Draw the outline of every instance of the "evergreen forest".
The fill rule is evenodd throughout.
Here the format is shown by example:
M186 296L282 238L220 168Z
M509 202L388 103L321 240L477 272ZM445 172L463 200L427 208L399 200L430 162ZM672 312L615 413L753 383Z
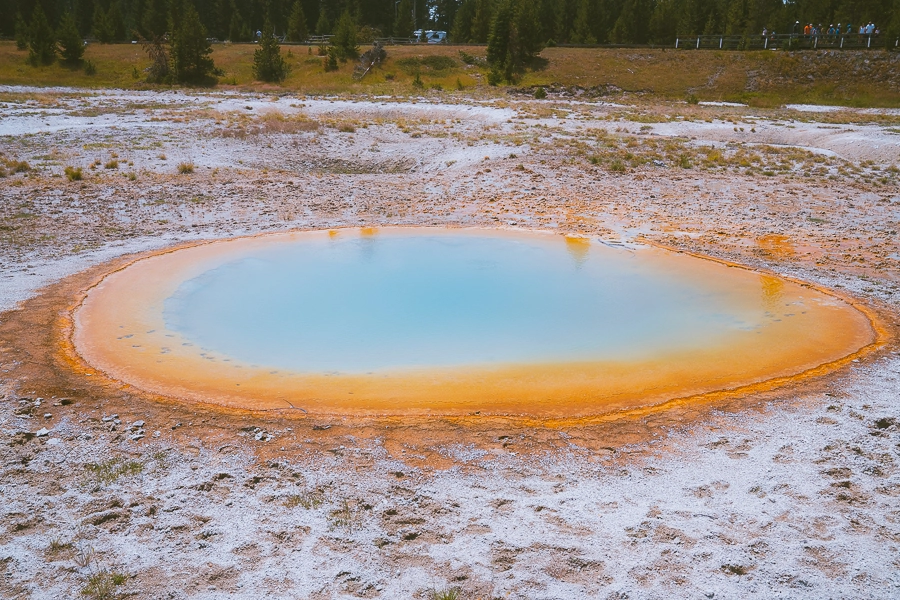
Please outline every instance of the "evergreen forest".
M791 33L795 22L821 24L826 28L841 22L843 30L873 21L883 34L900 35L900 0L483 0L28 0L0 0L0 37L19 37L39 4L51 28L72 30L72 22L81 36L107 43L154 38L177 29L185 4L192 3L209 37L239 42L252 40L268 21L274 35L296 38L300 32L312 35L333 34L344 13L349 14L360 31L359 41L385 36L407 37L417 28L449 31L451 40L458 43L487 43L493 22L506 8L523 9L536 16L535 45L569 44L671 44L677 36L700 35L758 35L764 28L779 33Z

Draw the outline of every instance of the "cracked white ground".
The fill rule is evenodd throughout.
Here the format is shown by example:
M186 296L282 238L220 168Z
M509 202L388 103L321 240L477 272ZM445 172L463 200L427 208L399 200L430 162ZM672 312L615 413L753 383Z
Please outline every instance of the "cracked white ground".
M75 598L103 573L122 574L112 592L142 598L425 598L456 588L462 598L825 598L897 598L900 592L900 355L892 344L840 372L713 410L622 425L628 433L604 444L607 429L528 428L499 422L419 440L413 426L227 414L153 404L125 396L81 398L67 405L38 393L39 383L22 378L20 349L0 346L0 596L12 598ZM746 264L838 289L877 308L892 328L900 311L900 192L895 165L900 158L896 116L861 111L807 112L726 106L653 105L622 97L613 104L516 99L480 101L438 96L413 102L393 99L317 99L231 94L97 92L0 88L0 158L27 162L30 170L0 179L0 310L34 299L40 288L115 257L189 241L288 229L400 224L504 226L594 235L615 243L650 241ZM65 166L82 168L83 180L69 181L63 173ZM741 164L741 153L760 155L759 166ZM178 163L191 163L194 173L178 174Z

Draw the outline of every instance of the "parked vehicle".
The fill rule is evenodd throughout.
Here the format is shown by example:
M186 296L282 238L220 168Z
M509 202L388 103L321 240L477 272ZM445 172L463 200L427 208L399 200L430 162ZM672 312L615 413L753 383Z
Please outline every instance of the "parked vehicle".
M416 40L423 41L426 43L433 44L443 43L446 42L447 32L445 31L425 30L423 39L423 30L420 29L413 32Z

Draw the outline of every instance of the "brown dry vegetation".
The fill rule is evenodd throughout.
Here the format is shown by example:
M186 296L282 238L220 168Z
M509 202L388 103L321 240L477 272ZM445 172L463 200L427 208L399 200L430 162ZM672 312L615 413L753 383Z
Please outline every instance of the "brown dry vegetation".
M702 100L742 101L761 107L795 102L857 106L900 106L900 53L882 52L829 51L788 53L779 51L735 52L658 49L633 50L588 48L547 48L518 85L527 89L550 85L572 93L614 94L623 91L680 100L692 95ZM262 89L317 94L420 94L424 92L412 85L418 75L428 93L436 91L496 94L505 92L506 88L490 88L482 68L463 63L457 46L389 46L388 60L360 83L352 80L353 62L342 64L337 72L326 73L315 46L287 45L281 48L292 71L281 86L265 85ZM83 70L56 64L46 67L33 67L27 64L27 52L17 51L13 42L1 42L0 47L0 83L14 85L63 85L93 88L123 87L128 88L147 87L142 78L150 62L138 44L89 45L84 56L98 67L95 75L86 75ZM219 79L219 87L247 87L253 85L252 60L255 46L251 44L215 44L212 58L225 75ZM449 57L445 67L436 69L415 59L436 56ZM483 47L465 49L473 56L484 56Z

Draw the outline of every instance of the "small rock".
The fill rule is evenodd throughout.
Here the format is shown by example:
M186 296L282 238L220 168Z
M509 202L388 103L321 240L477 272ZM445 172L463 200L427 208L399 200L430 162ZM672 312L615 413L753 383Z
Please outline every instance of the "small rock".
M161 433L161 431L157 431L159 430L153 432L153 437L156 438L160 437Z
M254 437L255 440L259 441L263 440L264 437L266 437L266 432L264 431L258 431Z
M39 437L44 437L48 435L49 434L49 430L45 428L42 428L36 432L36 436Z
M139 431L130 436L130 440L136 441L141 439L144 437L144 433L141 431Z
M118 414L113 414L115 415L106 416L102 417L101 421L104 422L110 422L115 420L118 418Z
M47 442L48 445L58 445L63 441L59 438L49 438Z
M145 425L145 421L141 420L140 420L133 422L131 426L133 428L143 428Z
M52 418L52 414L50 413L45 413L44 416L45 419L49 419Z

